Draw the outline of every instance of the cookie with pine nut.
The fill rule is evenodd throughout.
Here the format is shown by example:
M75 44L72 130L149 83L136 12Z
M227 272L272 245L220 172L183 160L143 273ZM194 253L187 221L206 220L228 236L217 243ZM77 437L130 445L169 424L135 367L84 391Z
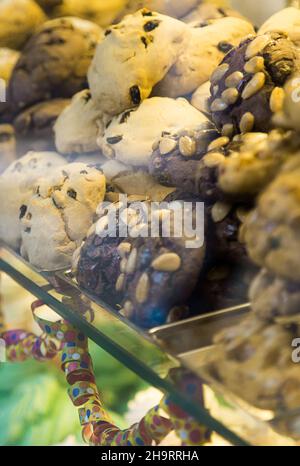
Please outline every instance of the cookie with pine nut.
M274 178L286 160L293 156L297 152L299 145L299 136L290 131L280 130L272 130L269 134L265 133L248 133L241 135L236 135L231 146L231 151L220 166L218 173L218 185L221 190L229 199L238 200L251 200L267 186Z
M300 401L298 388L300 379L298 366L292 360L291 342L298 336L297 326L286 327L259 319L255 314L251 314L235 326L227 328L216 334L214 338L215 348L215 359L210 365L209 370L211 375L238 396L252 405L261 409L276 411L284 411L298 408Z
M286 323L293 320L294 316L299 316L300 312L300 281L287 280L270 273L266 269L262 269L253 281L249 290L249 296L251 303L251 309L260 319L273 321L275 319Z
M173 99L165 97L152 97L143 101L138 108L132 108L113 118L107 125L103 135L99 135L97 142L104 156L110 159L114 159L127 165L136 166L147 166L153 151L152 146L158 141L162 134L166 134L178 130L184 126L199 125L205 125L209 124L207 117L196 109L185 98Z
M203 156L207 154L210 144L218 138L219 134L216 130L213 125L208 122L206 125L193 126L182 129L174 133L164 132L161 138L153 145L154 150L149 163L149 173L160 183L167 186L173 186L183 191L196 194L207 194L201 183L197 183L200 177L195 174L198 174L199 162Z
M162 238L160 233L150 238L151 220L143 215L136 204L132 202L124 205L121 200L108 205L99 205L98 211L99 219L91 229L85 242L75 253L73 257L73 268L79 285L88 290L97 296L104 298L112 305L118 305L121 314L142 327L149 328L166 322L171 311L175 306L177 311L172 313L178 315L178 306L182 305L191 293L203 264L205 253L205 247L202 242L194 248L186 248L186 237L175 238L171 235ZM172 223L172 211L167 208L157 210L157 221L161 222L165 215L169 215ZM151 205L146 201L141 202L147 208ZM111 222L111 215L115 216L116 223ZM124 220L126 225L129 230L124 230ZM146 227L148 234L142 234Z
M182 22L170 17L143 9L131 15L126 16L120 23L112 26L105 33L105 38L98 46L92 63L88 72L88 81L94 101L104 112L113 116L138 105L149 96L155 84L161 80L176 61L184 46L184 39L188 26Z
M248 252L253 261L259 265L264 267L272 273L284 278L297 281L300 281L300 269L298 255L300 236L300 225L299 221L300 215L300 190L299 186L300 168L293 165L289 166L293 170L283 170L260 196L256 209L246 218L244 236Z
M126 256L127 264L133 264L128 273L126 267L124 278L124 292L121 313L141 327L149 328L166 323L169 313L172 313L172 309L181 305L185 305L195 286L203 265L205 251L204 247L187 249L182 239L170 238L138 238L132 241L130 252Z
M153 91L158 95L173 97L185 96L193 92L202 84L209 80L211 74L220 62L233 47L237 46L244 37L250 34L254 34L253 26L249 22L239 18L229 17L224 17L207 23L190 25L186 33L185 46L174 64Z
M50 176L45 176L39 180L36 192L24 205L20 213L21 233L21 242L20 251L23 257L40 270L52 271L62 269L70 266L73 253L81 244L93 223L98 204L104 200L106 181L101 170L82 163L72 163L58 168L52 172Z
M213 120L219 130L226 135L256 131L269 131L272 126L272 116L282 108L284 97L283 87L287 80L297 68L299 53L291 40L283 33L270 32L263 35L250 37L242 41L238 47L229 52L221 63L211 76L211 99L210 106Z
M8 97L15 114L36 103L57 98L70 98L77 92L87 87L87 81L86 74L98 42L102 39L102 29L94 23L77 18L68 17L47 21L30 39L26 44L14 69L8 87Z
M54 131L53 129L56 119L69 103L69 99L53 99L53 100L42 102L22 111L14 120L13 124L16 132L18 152L23 153L30 150L37 151L44 151L55 150L54 135Z

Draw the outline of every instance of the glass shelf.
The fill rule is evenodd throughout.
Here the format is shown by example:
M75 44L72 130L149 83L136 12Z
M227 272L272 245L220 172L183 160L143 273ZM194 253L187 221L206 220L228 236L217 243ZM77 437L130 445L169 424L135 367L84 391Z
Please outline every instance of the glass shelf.
M195 347L198 362L204 354L198 349L200 340L205 348L208 344L208 334L214 330L213 318L214 314L151 330L150 332L142 331L134 326L104 303L79 289L66 272L50 273L39 273L17 254L1 243L0 248L0 270L37 298L41 300L62 317L76 326L98 345L139 376L153 386L169 394L172 399L199 422L204 424L234 445L244 445L252 444L261 445L274 443L283 445L288 442L275 434L267 422L244 410L228 396L213 386L204 388L206 409L197 404L186 391L183 384L177 382L181 378L197 377L197 368L190 363L194 353L192 336L189 340L189 345L185 348L186 333L191 327L197 336ZM231 324L248 310L249 306L245 305L231 311L229 320L225 311L217 313L218 320L226 317L227 325ZM219 400L224 409L216 409L215 400ZM214 401L211 407L209 402L212 398Z

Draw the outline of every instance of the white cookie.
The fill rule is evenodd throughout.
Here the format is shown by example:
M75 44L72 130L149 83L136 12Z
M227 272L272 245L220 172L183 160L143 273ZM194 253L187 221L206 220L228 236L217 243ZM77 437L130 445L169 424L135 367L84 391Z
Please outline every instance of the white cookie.
M43 270L51 271L68 267L71 263L72 253L80 246L93 222L97 206L104 198L106 186L105 177L101 171L83 164L75 164L60 166L51 176L40 179L37 194L33 195L23 210L21 221L21 254L35 266Z
M0 238L10 246L15 249L19 247L21 235L19 218L21 206L27 203L33 192L35 191L39 178L51 172L54 168L65 164L65 160L60 155L50 152L29 152L29 153L12 163L4 172L0 177Z
M147 165L151 155L153 145L163 132L174 132L182 127L202 124L206 125L208 121L206 117L191 105L184 99L174 99L159 97L153 97L142 102L140 106L136 109L129 110L114 118L110 124L106 129L103 137L98 137L98 144L104 155L110 158L114 158L125 164L137 166L143 166Z
M106 37L97 47L96 53L88 73L88 79L92 95L95 102L104 112L114 116L129 108L139 104L150 95L154 85L161 80L176 61L182 51L183 41L188 27L182 22L175 19L145 10L141 10L134 14L126 16L121 22L106 32Z
M51 15L55 17L70 16L74 16L87 19L101 26L105 27L112 23L119 13L124 9L127 0L90 0L86 1L80 0L63 0L61 5L59 5L51 11Z
M97 108L92 99L90 91L87 89L76 94L73 98L69 106L65 108L56 121L54 127L56 148L60 152L64 154L91 152L99 150L96 142L98 134L103 134L105 126L105 121L102 112Z
M0 47L6 47L16 49L22 47L29 37L33 34L40 24L41 24L46 20L46 16L41 8L32 0L1 0L0 5Z
M183 96L192 92L209 79L212 73L224 57L224 52L220 48L220 44L226 43L230 45L235 46L239 44L242 38L250 34L254 34L253 26L248 22L242 19L231 17L227 17L215 20L207 26L201 27L189 27L188 33L183 53L180 54L176 63L169 71L161 82L156 86L155 91L158 95L173 97Z
M191 100L191 104L197 109L203 113L210 114L210 107L209 100L211 97L211 93L210 91L211 85L210 81L207 81L198 88L193 94Z
M299 45L300 41L300 10L294 7L290 7L282 10L276 13L267 20L261 27L258 32L258 34L262 34L273 31L278 32L282 32L287 33L290 39Z

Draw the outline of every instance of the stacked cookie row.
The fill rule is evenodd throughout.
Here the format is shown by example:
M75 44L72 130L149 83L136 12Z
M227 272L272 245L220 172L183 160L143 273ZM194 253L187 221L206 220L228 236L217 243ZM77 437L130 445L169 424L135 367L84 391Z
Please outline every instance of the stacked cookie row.
M269 142L269 153L262 151L255 161L250 159L247 164L255 166L258 162L262 163L262 184L264 188L258 198L256 208L248 215L243 228L243 236L250 258L262 268L250 287L249 295L252 310L249 316L235 327L220 332L215 338L217 357L211 368L213 376L226 385L234 392L253 405L260 408L280 412L299 408L299 369L292 357L294 339L299 337L300 294L298 249L299 245L299 220L300 204L299 189L300 171L299 134L291 131L284 133L284 140L275 139L275 132L269 134L274 140ZM283 109L280 115L280 120L291 127L296 103L292 101L293 86L289 82L285 89L285 99ZM299 432L297 416L292 416L286 425L283 421L279 429L297 436ZM238 169L243 170L241 164Z
M19 151L35 150L12 164L0 178L0 188L9 201L0 208L1 225L0 238L15 248L19 248L23 256L40 269L53 270L69 267L73 256L73 269L80 286L112 303L125 316L141 326L150 327L196 313L214 310L244 302L247 297L248 286L257 270L249 258L244 243L244 224L249 210L254 206L257 194L270 182L285 161L299 146L294 133L285 129L277 129L269 133L275 114L281 125L286 92L284 86L298 69L298 51L294 25L298 10L290 9L284 12L285 22L279 33L277 16L264 25L258 36L250 23L235 12L201 2L172 2L172 17L167 15L170 2L129 2L126 11L134 12L123 18L123 7L115 6L114 15L120 14L121 21L102 29L106 19L90 21L74 7L73 13L86 18L66 17L53 19L42 24L27 42L11 71L7 86L8 102L0 108L3 124L14 123ZM157 212L159 226L167 215L173 228L173 207L182 201L204 203L204 217L195 234L196 248L186 248L186 240L191 238L158 235L154 238L143 236L149 221L137 215L134 204L141 200L146 207L152 201L169 203ZM108 229L110 210L116 211L118 220L125 210L134 234L128 238ZM58 7L47 8L47 15L59 11L69 14L66 9L67 1ZM145 3L154 3L157 11L146 9L134 10ZM121 205L119 194L128 194L129 206ZM112 208L103 206L102 201L112 201ZM194 205L190 212L191 219L197 214ZM45 153L46 148L58 151Z

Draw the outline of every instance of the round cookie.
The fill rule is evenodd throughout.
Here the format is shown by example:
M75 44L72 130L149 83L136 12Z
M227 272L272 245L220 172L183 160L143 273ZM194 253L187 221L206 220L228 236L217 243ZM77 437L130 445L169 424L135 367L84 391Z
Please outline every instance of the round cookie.
M16 250L19 247L21 235L19 218L20 212L20 207L26 203L36 189L37 182L40 177L50 173L54 168L65 164L65 160L55 152L30 152L12 163L4 172L0 177L0 198L6 201L0 203L0 239Z
M246 219L244 235L250 257L259 265L266 268L272 273L291 280L300 281L300 269L298 256L300 233L300 226L299 222L300 212L300 189L299 184L300 170L299 166L293 170L281 173L277 177L260 197L258 203L257 207Z
M228 53L220 65L213 73L211 77L211 104L212 118L218 129L222 130L224 127L233 134L254 131L269 131L272 125L272 116L282 108L284 95L283 87L285 83L298 66L299 53L290 39L284 34L273 32L259 36L247 38L239 46Z
M85 20L70 17L47 21L27 43L13 71L9 85L8 96L15 112L39 102L56 98L69 98L77 92L87 86L86 74L98 42L102 37L102 31L97 25Z
M205 125L201 124L197 126L193 126L173 132L164 132L162 136L154 146L154 150L149 163L149 173L160 183L167 186L173 186L186 192L195 194L207 199L212 197L215 192L213 185L217 178L210 172L215 171L213 165L210 169L200 162L207 153L211 143L218 138L219 134L209 122ZM222 160L223 156L219 153L219 159Z
M154 85L162 79L177 59L184 45L184 38L188 27L181 21L143 9L131 15L126 16L119 24L113 26L105 32L105 38L98 46L91 66L88 73L89 84L94 101L106 114L117 115L123 111L138 105L149 96Z
M55 142L58 151L64 154L93 152L98 150L97 139L98 134L104 133L105 123L105 118L103 114L95 104L91 97L91 92L87 89L76 94L72 99L70 104L62 112L56 122L54 127L55 135Z
M138 108L129 110L114 118L108 125L103 136L99 136L98 141L99 146L105 156L109 158L114 158L123 163L129 165L140 166L147 165L151 156L153 143L157 141L162 133L173 132L185 126L198 125L207 125L208 121L206 117L192 106L184 99L173 99L158 97L154 97L149 99L144 100Z
M19 58L20 54L18 51L12 49L6 48L0 48L0 79L2 79L7 83L9 80L14 67Z
M62 0L57 7L53 8L50 14L55 17L74 16L91 21L101 26L105 27L113 23L118 14L123 10L126 0L90 0L86 1L80 0Z
M261 133L248 133L236 136L233 143L229 146L231 151L220 166L218 172L218 183L219 187L229 198L236 199L252 199L268 185L276 175L285 161L296 153L299 143L299 137L292 133L279 130L273 130L269 134Z
M90 167L84 164L76 163L63 166L54 171L51 176L40 179L36 192L23 207L21 213L21 255L39 269L51 271L68 267L71 263L72 256L75 250L80 246L93 222L97 206L103 200L105 192L105 176L96 168Z
M250 34L254 33L254 29L250 23L242 19L229 17L213 21L207 25L205 22L201 28L196 23L195 27L189 26L186 36L184 49L178 57L175 63L166 75L153 91L159 95L173 97L183 96L193 92L202 84L209 80L212 73L229 50L240 43L241 39Z
M300 315L300 286L299 282L283 279L275 276L263 268L261 271L253 281L249 291L249 295L252 310L260 319L265 320L272 321L276 318L287 318Z
M150 224L141 211L139 205L132 203L128 206L124 206L119 202L112 206L102 207L103 212L98 221L91 230L89 238L74 256L74 266L78 283L85 288L101 297L107 296L111 304L121 304L121 309L120 313L141 327L148 328L165 323L169 314L175 306L185 304L195 285L203 264L205 247L187 248L185 242L185 238L163 237L141 237L143 228L149 228ZM120 219L127 215L131 233L122 233ZM117 208L117 226L115 231L110 221L111 207ZM165 209L157 212L159 218L160 214L169 212ZM144 207L149 208L149 203L142 203Z
M21 48L30 37L43 22L46 21L46 16L40 7L32 0L2 0L0 3L0 47L5 47L15 49Z
M166 323L169 314L176 307L185 305L195 286L204 262L205 248L187 249L181 239L169 238L138 238L132 241L130 251L125 258L126 265L131 264L133 255L135 259L134 271L125 269L123 289L125 289L121 313L141 327L149 328ZM117 279L123 281L121 273Z
M268 32L280 32L284 33L288 35L290 39L298 45L300 44L300 13L299 8L293 7L282 9L269 18L259 29L258 34L264 34Z
M13 126L6 124L0 124L0 175L16 158L16 145L15 132Z
M16 133L19 154L30 150L37 151L55 150L54 137L54 133L53 129L56 119L69 103L69 99L55 99L43 102L35 105L21 112L13 122Z
M299 370L296 364L291 359L291 343L297 336L297 329L289 328L279 325L271 325L267 322L262 321L252 314L236 326L224 330L215 336L215 342L218 346L215 349L216 360L211 364L210 370L213 377L250 404L261 409L280 411L284 411L297 408L300 402L298 386L300 379Z

